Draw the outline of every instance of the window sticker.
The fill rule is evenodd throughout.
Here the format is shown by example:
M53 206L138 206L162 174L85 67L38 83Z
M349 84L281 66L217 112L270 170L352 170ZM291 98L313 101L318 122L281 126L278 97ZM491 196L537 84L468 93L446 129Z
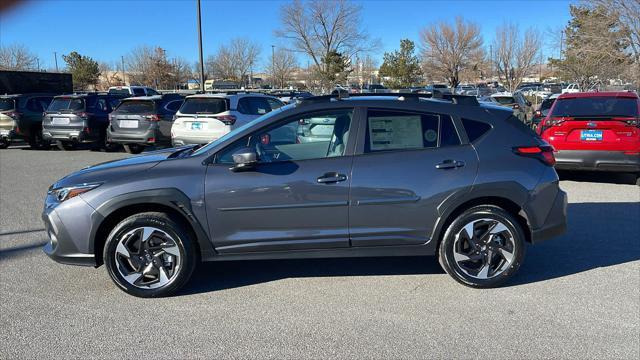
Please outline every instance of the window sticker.
M376 117L369 117L369 129L370 149L374 151L396 149L417 148L421 148L423 145L422 135L423 136L421 117L419 114L412 116L398 116Z

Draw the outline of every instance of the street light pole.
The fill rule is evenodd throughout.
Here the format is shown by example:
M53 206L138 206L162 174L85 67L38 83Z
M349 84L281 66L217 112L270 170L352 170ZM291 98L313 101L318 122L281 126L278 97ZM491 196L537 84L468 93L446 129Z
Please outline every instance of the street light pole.
M200 72L200 90L204 92L204 74L203 51L202 41L201 18L201 1L197 0L197 16L198 36L199 50Z
M122 56L121 55L122 72L123 77L122 78L123 85L126 85L126 81L125 80L126 76L125 72L124 57Z
M275 59L274 52L275 46L273 45L271 45L272 49L272 60L271 69L272 75L271 73L272 79L272 88L275 88L275 68L274 57Z
M56 72L59 72L58 67L57 56L57 52L54 52L54 56L55 62Z

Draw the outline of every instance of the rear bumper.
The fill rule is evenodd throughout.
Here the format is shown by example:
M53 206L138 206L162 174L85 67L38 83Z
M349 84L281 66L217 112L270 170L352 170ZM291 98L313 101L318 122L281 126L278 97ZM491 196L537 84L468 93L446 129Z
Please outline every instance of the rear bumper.
M107 130L107 136L110 141L114 143L127 144L143 144L148 145L154 144L163 140L159 138L159 132L154 129L149 129L143 132L133 133L124 133L111 130L111 126Z
M567 224L567 205L568 201L566 192L559 190L555 198L552 206L542 226L536 229L532 229L531 234L531 240L534 244L560 235L566 232Z
M171 141L173 146L195 145L206 144L220 137L218 135L208 136L187 136L179 135L173 137Z
M625 172L640 172L640 154L626 154L621 151L600 151L578 150L560 150L555 153L556 163L555 168L562 170L575 170Z
M77 129L53 129L43 128L42 134L43 140L53 140L68 141L72 142L79 143L93 142L98 140L98 136L86 133L83 128Z

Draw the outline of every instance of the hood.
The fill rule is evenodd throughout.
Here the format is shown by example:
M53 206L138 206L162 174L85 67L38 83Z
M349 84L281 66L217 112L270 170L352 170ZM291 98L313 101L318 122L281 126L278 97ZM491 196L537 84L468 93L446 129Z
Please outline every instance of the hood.
M164 149L158 151L150 152L143 155L130 157L118 160L109 161L84 168L76 172L70 174L62 178L52 185L55 188L88 183L107 182L113 180L121 180L140 172L150 169L162 161L170 157L174 153L179 149Z

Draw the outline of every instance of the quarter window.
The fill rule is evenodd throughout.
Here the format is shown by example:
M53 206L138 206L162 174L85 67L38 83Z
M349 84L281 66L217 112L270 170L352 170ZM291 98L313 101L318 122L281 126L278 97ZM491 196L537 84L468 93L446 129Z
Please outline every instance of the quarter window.
M365 148L366 153L386 151L433 148L441 146L450 146L459 145L460 141L450 116L446 115L425 113L416 113L380 110L372 110L368 112Z
M232 156L234 152L244 147L254 148L258 154L260 163L314 159L343 156L345 152L350 130L353 112L352 110L336 110L332 111L301 115L272 127L261 129L237 141L218 154L216 162L226 164L233 163Z

